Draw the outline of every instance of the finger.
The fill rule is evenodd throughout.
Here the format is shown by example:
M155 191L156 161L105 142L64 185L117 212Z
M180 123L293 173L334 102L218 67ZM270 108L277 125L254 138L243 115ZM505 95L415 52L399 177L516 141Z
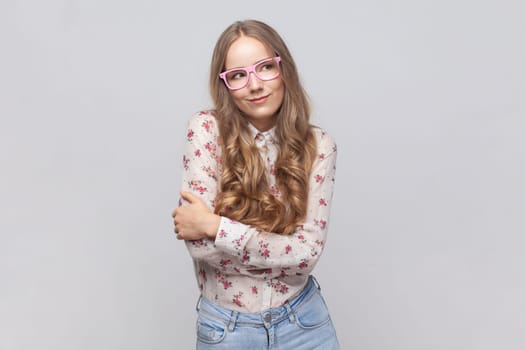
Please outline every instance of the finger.
M200 199L193 194L194 193L183 191L180 192L181 197L187 201L191 204L194 203Z

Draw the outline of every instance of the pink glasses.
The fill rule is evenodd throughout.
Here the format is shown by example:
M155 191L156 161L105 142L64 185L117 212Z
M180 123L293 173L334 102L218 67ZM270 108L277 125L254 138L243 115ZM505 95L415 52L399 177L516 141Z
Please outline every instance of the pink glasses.
M250 73L254 73L257 78L263 81L267 81L272 80L278 77L280 73L280 69L279 65L281 58L277 56L262 60L251 66L242 68L234 68L220 73L219 76L230 90L238 90L244 88L249 82Z

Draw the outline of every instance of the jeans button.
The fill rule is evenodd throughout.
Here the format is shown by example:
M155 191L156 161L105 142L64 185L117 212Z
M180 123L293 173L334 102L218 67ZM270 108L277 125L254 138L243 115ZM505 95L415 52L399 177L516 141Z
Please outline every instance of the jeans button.
M269 314L265 314L264 317L264 321L268 323L270 322L272 318L271 315L272 314L267 313Z

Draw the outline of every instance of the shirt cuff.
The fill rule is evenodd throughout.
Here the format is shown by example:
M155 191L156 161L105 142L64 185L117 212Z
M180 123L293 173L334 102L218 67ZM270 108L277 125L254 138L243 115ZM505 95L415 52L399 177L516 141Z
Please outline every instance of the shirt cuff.
M215 244L217 248L232 255L241 256L247 240L247 233L249 226L246 225L237 221L235 221L223 216L221 216L220 224L216 235Z

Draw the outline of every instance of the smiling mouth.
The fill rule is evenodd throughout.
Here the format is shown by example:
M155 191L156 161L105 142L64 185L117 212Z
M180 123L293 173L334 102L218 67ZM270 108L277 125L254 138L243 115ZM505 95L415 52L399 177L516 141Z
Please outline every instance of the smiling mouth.
M248 100L251 102L255 104L259 104L264 102L268 99L269 95L265 95L265 96L260 97Z

